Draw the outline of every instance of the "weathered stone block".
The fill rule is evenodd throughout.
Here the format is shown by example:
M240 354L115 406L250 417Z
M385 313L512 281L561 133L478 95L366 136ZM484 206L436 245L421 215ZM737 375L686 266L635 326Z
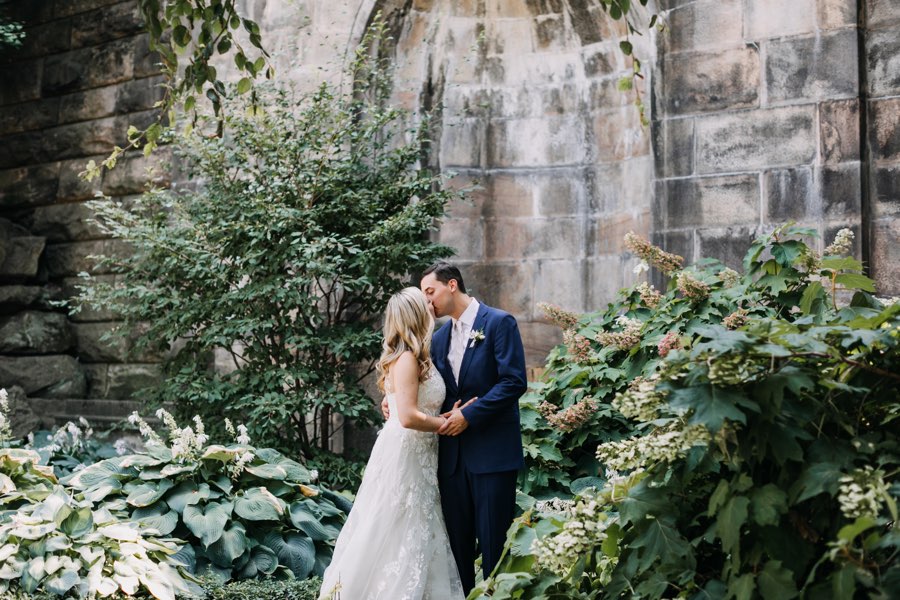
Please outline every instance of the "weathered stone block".
M780 0L746 0L744 8L744 39L754 41L793 34L811 33L816 29L816 0L794 0L790 2L784 2Z
M820 132L821 156L824 162L829 164L859 160L860 155L859 114L859 103L858 99L827 102L820 104L820 117L819 124Z
M561 49L566 47L567 37L568 32L564 18L561 14L555 14L551 15L541 15L534 19L534 31L535 45L537 49L545 51L555 49Z
M82 240L95 239L103 235L102 231L93 221L94 213L85 203L68 203L41 207L37 207L27 221L28 226L34 233L46 237L49 242L66 242Z
M132 399L139 392L159 383L161 376L160 364L106 364L98 363L84 366L88 376L87 399Z
M704 258L716 258L727 266L740 272L743 271L742 263L747 251L757 234L754 227L730 227L723 229L702 229L697 231L698 255Z
M587 109L593 112L598 110L605 111L627 106L634 101L633 95L622 91L618 89L618 77L607 77L605 78L591 81L587 90Z
M587 274L587 263L583 260L577 260L573 258L558 260L543 260L538 262L533 297L535 303L544 302L560 305L579 312L584 312L587 308L584 304L584 292Z
M662 100L669 115L718 110L728 108L745 108L759 105L759 94L760 68L758 50L754 47L734 49L702 53L684 53L665 58L660 83Z
M664 229L676 229L692 227L734 225L759 222L760 216L760 204L759 177L755 174L705 178L678 179L665 181L658 203L657 213L665 215Z
M0 314L8 314L17 312L22 309L31 306L41 298L43 294L43 288L39 286L11 285L0 286Z
M0 207L7 208L48 204L55 201L60 167L60 163L49 163L0 171Z
M527 174L515 174L493 173L488 178L489 199L484 205L484 217L528 217L534 215L533 182Z
M39 418L22 388L18 386L12 386L7 389L8 395L8 415L11 432L13 439L24 439L28 434L41 428L42 424L41 418Z
M697 171L701 173L757 169L775 166L787 166L811 163L815 157L817 148L815 110L812 105L745 112L697 119L695 133L697 141Z
M597 162L615 162L624 161L630 158L649 154L649 133L641 125L638 111L633 105L618 110L601 112L596 115L593 120L593 134L594 150Z
M871 124L869 129L873 159L877 161L891 161L900 160L900 98L873 100L870 105Z
M861 173L860 162L825 167L819 170L820 184L819 188L822 201L822 214L828 220L853 220L858 221L861 217L860 209L861 185L860 179Z
M900 219L877 220L872 227L871 248L871 262L872 276L875 280L879 295L886 296L900 296Z
M86 86L87 74L90 66L91 48L86 48L47 57L43 63L43 71L40 90L45 95L56 95L80 89Z
M59 98L61 123L65 123L83 121L116 115L116 100L119 86L112 85L105 87L67 94Z
M458 174L447 182L446 187L464 191L465 195L462 199L450 201L446 208L446 213L449 218L464 219L476 219L482 217L484 205L490 201L489 184L485 185L482 179L476 176Z
M486 222L486 258L490 260L515 260L545 258L569 258L583 254L584 234L584 224L581 219L567 218L539 219L535 218L525 219L513 219L503 218Z
M595 310L603 307L609 302L613 301L618 291L627 285L625 262L620 256L599 256L587 258L587 280L585 284L585 304Z
M666 251L682 257L685 265L691 264L697 257L695 254L695 235L696 231L692 229L679 231L654 230L650 238L652 243ZM659 288L663 287L658 277L656 277L653 282ZM654 268L651 272L651 276L657 276L659 276Z
M535 275L533 262L509 262L478 263L460 267L462 272L468 291L480 301L509 312L521 321L530 318L533 304L533 287Z
M55 398L83 397L86 391L86 379L83 371L76 359L67 355L55 355L53 356L30 356L16 357L0 356L0 381L3 387L17 385L23 388L26 394L32 397Z
M56 198L58 202L73 202L93 199L99 189L100 182L96 180L89 182L79 175L84 171L89 160L94 160L98 164L109 155L105 154L61 161L59 165L59 180Z
M0 135L5 135L45 128L56 124L59 113L59 98L48 98L4 107L0 113Z
M104 274L100 271L94 271L98 268L95 261L89 257L94 256L120 256L129 251L129 246L124 242L117 240L97 240L80 242L55 244L49 245L46 250L45 263L49 275L54 278L58 277L73 276L83 272L90 272L98 274Z
M560 173L542 174L533 175L534 189L534 195L538 214L545 217L556 216L571 216L581 213L586 205L588 171L584 169L576 169Z
M146 33L132 38L134 43L134 55L133 74L135 78L142 78L152 76L159 75L161 71L160 61L161 61L159 54L149 48L149 34Z
M622 70L621 59L612 48L605 46L591 46L583 49L583 59L585 76L591 78L598 78L613 74Z
M125 82L117 87L116 110L118 114L123 114L152 109L156 103L162 100L164 96L164 78L157 76L152 76Z
M26 35L20 48L16 50L16 58L28 58L60 53L70 49L71 23L67 20L57 20L26 28Z
M480 120L467 119L446 123L443 127L440 144L440 164L446 168L479 166L483 164L483 156L485 140L485 123Z
M137 194L147 191L148 186L165 187L171 183L171 151L167 148L160 148L147 157L139 152L131 152L121 158L114 169L105 172L103 180L103 193L110 196L119 196L131 194Z
M766 74L769 102L773 104L790 100L834 99L857 97L859 85L858 76L857 35L855 30L846 30L809 38L791 38L770 41L767 53Z
M624 167L622 163L600 164L588 173L587 183L589 192L589 206L592 213L597 214L603 214L615 212L624 208L623 199L624 180L623 173Z
M878 167L874 168L874 191L875 201L872 205L874 218L889 216L900 216L900 166L892 165L893 166Z
M624 237L630 231L646 236L649 230L649 214L635 213L629 210L628 212L608 214L592 219L592 235L590 241L588 255L619 255L627 252L624 243Z
M438 241L455 249L457 257L463 261L477 261L483 259L484 249L484 231L483 222L479 219L443 219L438 235Z
M660 36L660 40L667 54L688 51L707 50L718 48L734 47L742 44L742 2L738 0L705 0L689 3L670 11L666 17L668 28L666 35Z
M770 171L764 173L764 179L767 214L767 221L781 222L804 219L807 215L815 216L818 207L813 206L813 179L812 170L807 167Z
M0 105L10 104L40 99L41 94L41 84L40 71L42 59L0 66Z
M655 169L657 178L679 177L689 175L693 172L694 158L694 120L690 118L679 118L677 119L666 119L654 122L651 127L654 146Z
M562 0L525 0L528 9L532 15L556 14L563 13L565 9L565 6Z
M71 19L72 31L71 35L73 48L101 44L110 40L130 36L143 31L144 23L137 3L127 2L117 4L97 10L80 14Z
M585 156L584 131L584 123L580 117L568 116L564 117L554 117L493 121L488 124L487 134L488 164L495 167L540 166L575 164L582 162Z
M900 25L900 8L894 0L865 0L866 6L867 26L870 30L879 29L883 29Z
M11 237L1 241L0 256L0 276L13 277L33 277L37 275L39 267L39 260L45 246L45 241L44 237L26 236Z
M101 7L114 5L122 0L66 0L65 2L54 2L54 15L56 18L67 17L94 10Z
M868 80L871 97L889 96L900 93L900 36L897 35L897 30L887 30L870 32L867 37L867 52Z
M80 295L81 289L89 283L106 285L115 282L115 276L111 275L92 276L89 282L81 278L73 277L63 278L58 285L54 285L47 288L49 294L53 300L59 301L63 300L70 301L77 305L73 299ZM88 322L121 320L123 316L112 311L99 308L89 304L82 304L79 311L69 316L71 322Z
M831 29L856 26L857 20L857 0L819 0L817 8L818 23L819 29Z
M532 322L520 320L519 327L525 351L526 367L540 367L544 365L550 351L556 346L562 342L562 331L557 327L548 323Z
M12 316L0 318L0 353L11 354L55 354L65 352L72 347L73 338L66 315L57 312L25 311Z
M75 336L77 355L86 362L99 362L104 363L108 362L121 363L128 359L128 352L130 345L127 337L119 333L120 324L114 323L73 323L71 326Z

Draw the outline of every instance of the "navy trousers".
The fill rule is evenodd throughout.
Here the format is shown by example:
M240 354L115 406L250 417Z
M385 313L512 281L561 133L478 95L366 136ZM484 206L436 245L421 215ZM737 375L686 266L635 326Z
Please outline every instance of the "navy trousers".
M506 533L515 516L515 507L517 471L477 474L469 472L464 462L460 460L454 472L450 476L439 475L442 508L447 528L450 543L464 590L468 594L475 585L474 563L476 555L476 538L481 551L483 574L486 579L500 558L506 537Z

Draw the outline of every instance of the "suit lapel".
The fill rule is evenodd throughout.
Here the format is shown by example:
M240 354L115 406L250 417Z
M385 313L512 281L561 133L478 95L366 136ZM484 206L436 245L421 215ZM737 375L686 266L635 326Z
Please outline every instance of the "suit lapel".
M474 350L473 344L470 340L466 340L466 346L459 373L458 383L457 387L461 388ZM471 331L483 330L485 321L487 316L487 309L486 305L482 303L480 305Z

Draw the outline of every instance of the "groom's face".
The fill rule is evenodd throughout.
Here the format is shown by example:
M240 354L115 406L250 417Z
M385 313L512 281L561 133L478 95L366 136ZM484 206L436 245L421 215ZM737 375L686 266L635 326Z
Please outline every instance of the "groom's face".
M453 301L453 290L455 290L455 280L451 280L446 284L438 280L432 272L421 279L420 286L429 303L433 308L435 317L439 318L450 314Z

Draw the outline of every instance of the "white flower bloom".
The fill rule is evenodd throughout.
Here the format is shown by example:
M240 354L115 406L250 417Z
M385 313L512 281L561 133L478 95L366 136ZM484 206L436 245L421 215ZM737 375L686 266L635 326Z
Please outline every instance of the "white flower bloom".
M238 424L237 429L239 434L236 439L239 444L246 445L250 444L251 440L248 434L248 430L246 426L242 424Z
M127 442L121 438L114 443L114 448L118 457L129 453L130 449Z
M317 481L319 477L319 473L317 469L313 469L309 471L311 483Z
M634 274L639 275L644 272L649 271L650 267L646 260L642 260L634 267L633 272Z

